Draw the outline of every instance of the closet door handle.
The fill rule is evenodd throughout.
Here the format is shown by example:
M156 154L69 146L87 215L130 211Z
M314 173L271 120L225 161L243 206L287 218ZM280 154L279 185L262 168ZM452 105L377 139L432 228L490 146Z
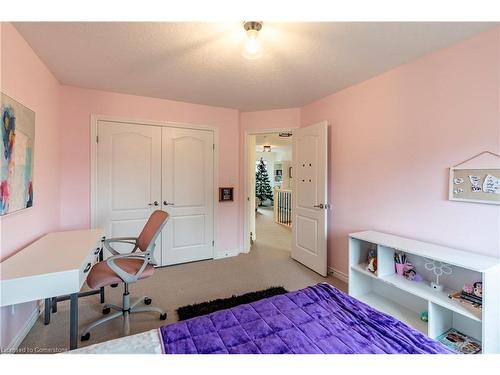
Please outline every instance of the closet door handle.
M174 205L173 201L171 204L171 202L163 201L163 204L166 206L173 206Z
M148 206L153 206L151 205L158 206L159 204L159 202L157 201L152 202L154 203L149 203Z

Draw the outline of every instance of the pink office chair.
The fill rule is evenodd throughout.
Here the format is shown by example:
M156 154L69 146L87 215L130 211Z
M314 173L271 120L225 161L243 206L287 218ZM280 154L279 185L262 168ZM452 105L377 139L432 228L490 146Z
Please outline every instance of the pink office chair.
M81 337L82 341L89 340L91 330L101 324L123 315L124 335L129 335L130 331L129 315L133 313L150 312L156 312L160 314L160 320L166 320L167 314L158 307L146 306L136 306L143 300L145 305L150 305L152 301L149 297L140 298L130 305L128 285L152 276L154 272L154 257L155 243L168 219L168 213L157 209L152 213L138 237L124 237L105 239L104 246L114 255L109 258L94 265L87 278L87 284L91 289L95 289L113 284L124 283L123 301L122 306L110 304L104 304L103 314L109 314L112 309L117 311L90 324L84 331ZM110 243L126 243L134 246L130 253L121 253L112 247Z

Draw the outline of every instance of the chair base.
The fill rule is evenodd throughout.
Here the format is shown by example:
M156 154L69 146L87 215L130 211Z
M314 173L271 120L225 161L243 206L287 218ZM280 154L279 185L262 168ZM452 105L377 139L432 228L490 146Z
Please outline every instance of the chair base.
M126 282L124 285L123 302L122 306L111 304L105 304L103 308L103 312L106 316L88 325L84 330L81 337L81 341L85 341L89 340L91 331L98 326L113 319L123 316L123 335L126 336L130 334L130 314L148 312L160 313L160 320L166 320L167 316L166 312L157 307L152 306L137 306L142 302L148 305L152 302L151 298L145 296L138 299L130 305L130 298L128 290L128 285ZM114 309L116 312L109 314Z

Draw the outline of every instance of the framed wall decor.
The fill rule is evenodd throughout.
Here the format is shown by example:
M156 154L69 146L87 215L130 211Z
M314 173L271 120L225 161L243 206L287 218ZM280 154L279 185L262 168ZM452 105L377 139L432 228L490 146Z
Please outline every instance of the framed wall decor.
M1 128L0 157L0 216L28 208L33 206L33 179L34 157L35 129L35 113L31 110L3 93L1 93Z
M482 168L460 167L465 163L474 159L483 154L490 154L498 157L500 162L500 155L487 151L485 151L451 168L449 172L449 200L467 202L491 204L500 205L500 167L489 166Z
M219 200L220 202L225 201L233 201L233 187L220 187L219 190Z

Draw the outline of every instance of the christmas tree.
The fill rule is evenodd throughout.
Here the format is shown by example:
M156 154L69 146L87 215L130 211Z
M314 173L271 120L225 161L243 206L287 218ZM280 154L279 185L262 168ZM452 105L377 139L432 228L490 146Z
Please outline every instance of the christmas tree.
M259 198L261 203L267 199L273 201L273 191L271 187L269 177L266 166L263 159L261 158L259 163L257 167L256 178L256 197Z

